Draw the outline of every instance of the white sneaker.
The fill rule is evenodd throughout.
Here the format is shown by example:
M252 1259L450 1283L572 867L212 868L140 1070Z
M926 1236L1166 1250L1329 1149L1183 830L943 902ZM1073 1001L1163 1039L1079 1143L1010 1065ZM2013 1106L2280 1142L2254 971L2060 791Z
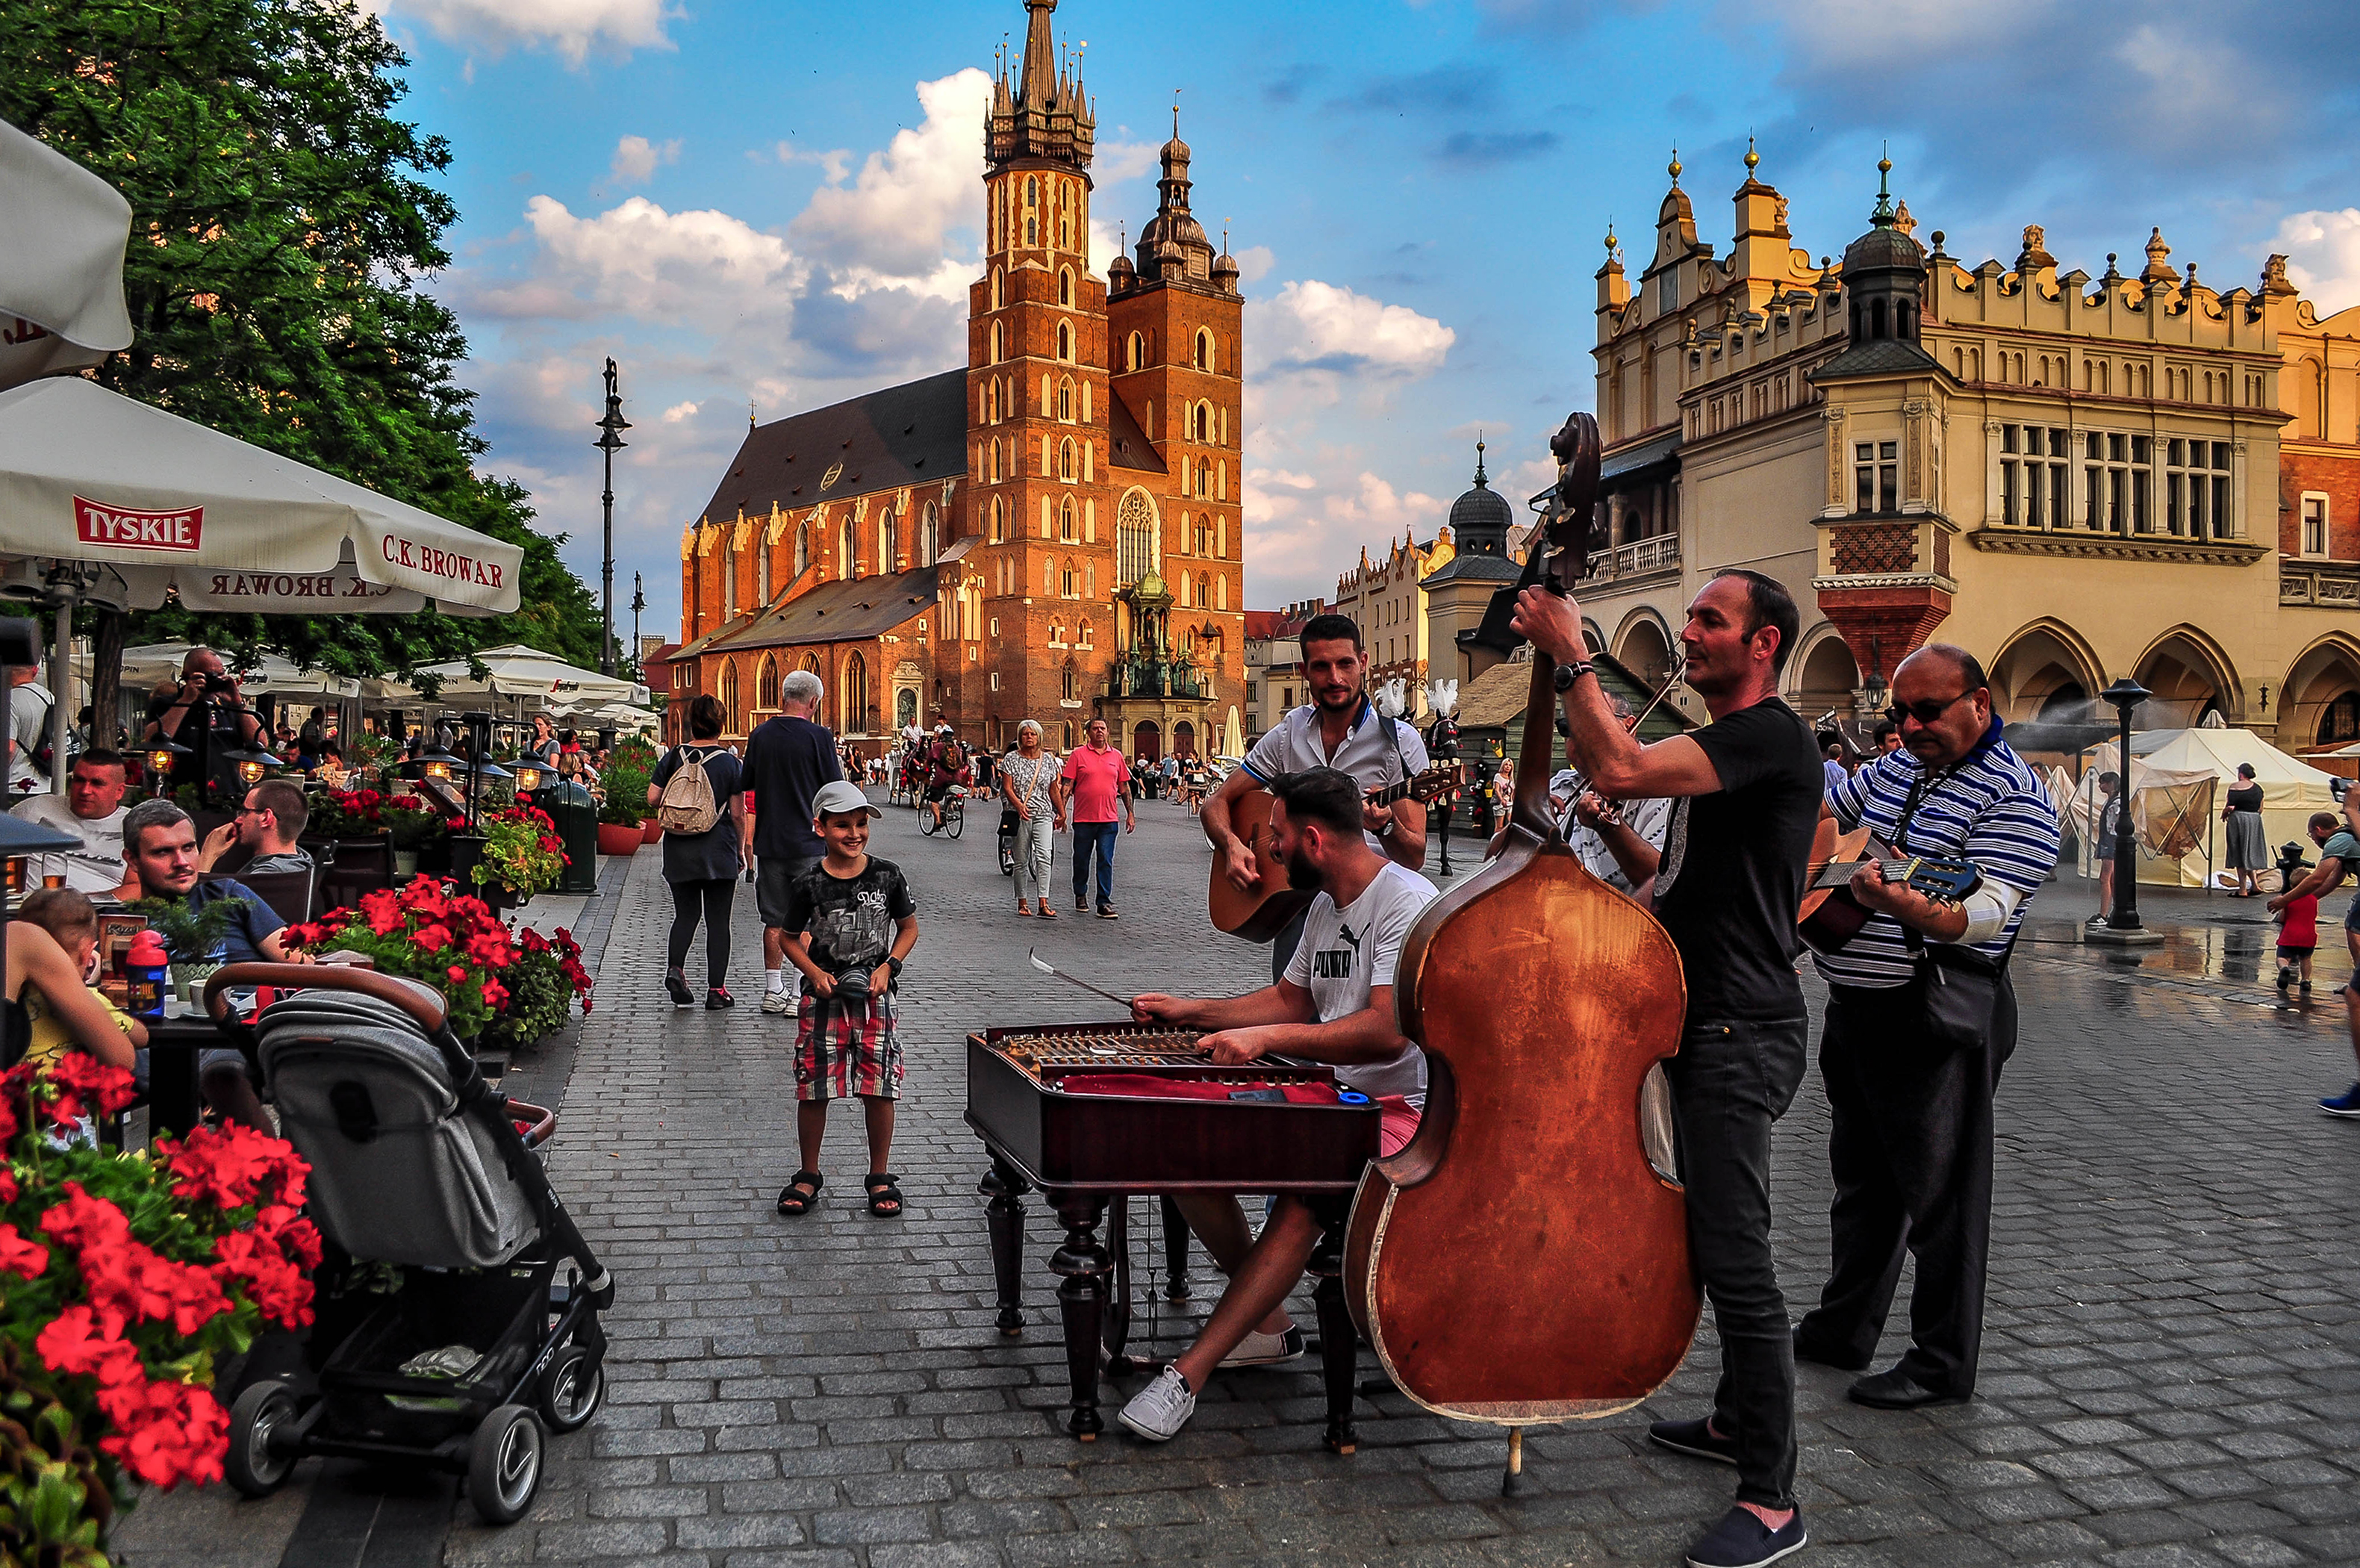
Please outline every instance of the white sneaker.
M1279 1333L1249 1332L1235 1349L1218 1364L1222 1369L1272 1365L1298 1360L1306 1354L1306 1339L1299 1326L1291 1326Z
M765 992L759 1009L766 1014L777 1015L791 1014L796 1011L794 994L783 989L777 992Z
M1142 1439L1161 1442L1176 1435L1193 1412L1198 1400L1176 1368L1169 1365L1128 1402L1119 1413L1120 1422Z

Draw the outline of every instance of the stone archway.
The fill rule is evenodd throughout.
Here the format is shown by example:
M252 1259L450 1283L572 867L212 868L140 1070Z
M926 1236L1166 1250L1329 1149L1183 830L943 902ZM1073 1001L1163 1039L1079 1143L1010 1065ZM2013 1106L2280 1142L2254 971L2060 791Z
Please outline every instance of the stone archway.
M1161 729L1154 721L1142 719L1134 726L1131 738L1131 748L1133 756L1152 762L1160 762L1163 754Z
M2348 744L2360 740L2360 640L2337 632L2312 643L2290 666L2278 697L2278 731L2284 742L2290 748Z
M1660 685L1671 667L1672 641L1661 620L1650 610L1634 611L1619 633L1613 656L1651 689Z
M2040 718L2078 723L2089 717L2088 700L2105 684L2098 659L2079 636L2059 623L2043 621L2026 626L2009 638L1987 668L1996 708L2005 721Z
M1184 759L1191 759L1196 755L1196 739L1195 727L1190 720L1183 719L1175 722L1172 729L1172 748L1175 754Z
M1859 668L1846 642L1830 627L1821 636L1804 643L1805 651L1795 677L1794 707L1807 720L1815 724L1830 711L1841 715L1851 713L1854 691L1862 684Z
M2240 716L2239 684L2226 656L2209 636L2184 624L2158 639L2134 665L2134 674L2153 696L2134 715L2135 727L2147 729L2193 728L2201 725L2208 713L2218 713L2223 722L2235 723Z

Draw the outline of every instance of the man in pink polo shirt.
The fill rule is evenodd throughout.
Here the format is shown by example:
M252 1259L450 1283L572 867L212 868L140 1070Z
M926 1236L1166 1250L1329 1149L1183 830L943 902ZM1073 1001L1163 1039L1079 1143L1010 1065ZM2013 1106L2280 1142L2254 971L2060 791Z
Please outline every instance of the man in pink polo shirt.
M1096 718L1086 726L1086 745L1069 753L1061 774L1071 798L1074 830L1074 901L1076 911L1086 905L1090 886L1090 868L1095 856L1098 889L1097 913L1100 918L1118 918L1112 901L1112 878L1118 805L1121 811L1125 831L1136 830L1128 765L1120 751L1109 746L1108 724Z

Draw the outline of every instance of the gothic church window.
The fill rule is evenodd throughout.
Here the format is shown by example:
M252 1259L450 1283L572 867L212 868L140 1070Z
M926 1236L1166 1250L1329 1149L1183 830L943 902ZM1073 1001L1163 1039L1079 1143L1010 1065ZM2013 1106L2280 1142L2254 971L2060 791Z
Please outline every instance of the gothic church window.
M1194 439L1200 443L1209 443L1212 438L1212 411L1210 403L1199 403L1195 411L1194 428Z
M1072 330L1069 324L1061 322L1057 328L1056 356L1063 361L1073 359Z
M1116 517L1117 581L1120 587L1135 583L1155 565L1155 521L1153 507L1144 495L1135 490L1126 493L1119 504Z
M1073 303L1073 274L1071 269L1065 269L1060 270L1059 280L1059 305L1069 306Z
M898 534L898 519L894 512L889 510L882 514L880 524L880 550L878 569L880 574L890 574L895 571L899 543Z
M809 523L798 526L794 549L794 570L799 576L809 566L810 547L810 533Z
M1060 512L1059 535L1062 542L1074 543L1076 537L1075 510L1071 497L1063 501Z
M1056 395L1056 418L1062 422L1071 422L1073 418L1073 384L1069 379L1059 384Z
M839 527L837 555L837 576L839 579L848 579L858 575L858 566L855 548L855 534L852 521L848 517Z
M1145 339L1142 334L1134 332L1129 334L1127 353L1127 369L1135 371L1144 367L1146 361L1146 349Z
M1003 271L998 268L994 268L992 275L991 300L993 308L1002 308L1005 304L1005 279Z
M1069 482L1075 478L1076 467L1076 445L1070 437L1065 439L1060 445L1058 455L1058 478Z
M939 522L935 503L928 502L924 510L921 541L921 565L930 565L934 564L938 552Z
M771 595L771 551L766 539L757 543L757 595L759 603L767 604Z
M775 657L766 654L760 665L758 682L758 707L764 710L774 710L779 707L780 692L780 676Z

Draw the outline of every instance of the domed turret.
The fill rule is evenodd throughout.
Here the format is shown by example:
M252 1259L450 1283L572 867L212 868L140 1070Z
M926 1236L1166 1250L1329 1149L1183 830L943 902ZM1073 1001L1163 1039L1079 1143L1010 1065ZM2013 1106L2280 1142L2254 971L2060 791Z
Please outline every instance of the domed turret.
M1236 259L1225 249L1212 264L1211 277L1215 285L1233 294L1238 291L1240 269Z
M1448 515L1448 526L1461 555L1475 554L1505 557L1507 534L1513 521L1513 512L1509 501L1489 488L1483 461L1484 444L1480 439L1477 444L1478 460L1471 488L1454 501Z
M1841 280L1850 306L1850 335L1854 345L1887 339L1916 344L1927 271L1925 248L1900 227L1888 189L1891 159L1880 159L1880 190L1870 229L1846 247L1841 267Z
M1143 227L1137 247L1138 266L1142 276L1208 279L1215 251L1202 225L1189 211L1189 148L1178 136L1176 105L1174 111L1174 134L1160 150L1163 175L1159 182L1160 201L1157 215ZM1166 274L1160 247L1168 241L1180 251L1181 270Z

